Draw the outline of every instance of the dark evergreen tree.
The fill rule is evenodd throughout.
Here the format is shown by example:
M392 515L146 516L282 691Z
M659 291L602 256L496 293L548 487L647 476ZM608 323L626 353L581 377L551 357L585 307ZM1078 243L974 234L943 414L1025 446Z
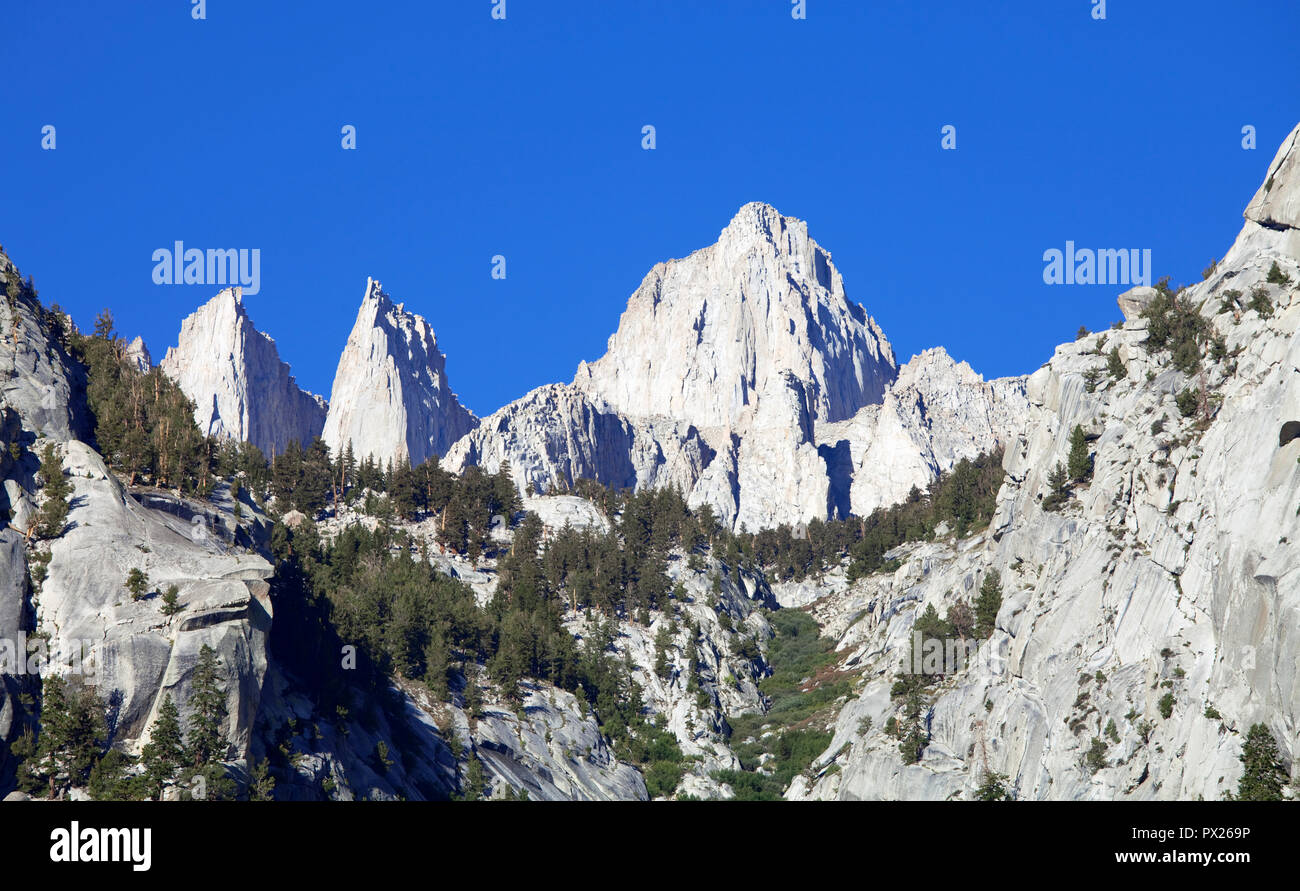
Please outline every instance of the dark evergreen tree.
M999 575L995 572L988 572L982 584L978 596L975 602L975 619L974 634L981 639L990 638L994 630L996 618L1002 604L1002 590Z
M175 781L180 770L190 759L185 747L179 717L179 712L172 697L168 693L159 709L158 716L151 729L150 740L141 750L141 757L149 784L151 797L158 798L167 784Z
M1086 436L1081 426L1076 424L1071 433L1070 444L1070 451L1068 457L1068 473L1071 480L1076 482L1083 481L1090 477L1092 472L1092 461L1088 450Z
M1250 727L1240 757L1243 767L1243 773L1239 781L1236 799L1246 801L1275 801L1283 799L1283 789L1290 778L1280 756L1275 739L1266 724L1256 723Z
M190 719L189 749L196 767L211 765L224 759L228 747L222 730L227 711L225 690L221 687L220 670L220 661L215 651L206 643L201 646L198 660L192 674L191 687L188 703L192 711Z
M40 474L43 481L43 490L46 500L39 514L37 532L41 538L51 539L56 538L62 534L69 511L68 496L73 488L64 475L62 461L56 453L53 443L47 443L42 450Z

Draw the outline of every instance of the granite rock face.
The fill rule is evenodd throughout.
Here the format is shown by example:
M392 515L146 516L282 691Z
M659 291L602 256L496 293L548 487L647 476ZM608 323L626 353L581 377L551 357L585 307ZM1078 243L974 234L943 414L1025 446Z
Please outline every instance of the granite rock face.
M913 486L923 491L940 473L951 469L959 462L1006 445L1022 428L1028 409L1023 378L1007 378L986 382L965 363L956 363L942 347L925 351L909 360L879 406L871 406L847 424L819 428L818 437L823 446L848 450L854 471L848 488L851 513L861 516L904 499Z
M64 351L45 311L37 299L25 291L15 298L6 299L3 293L10 284L20 281L19 271L6 254L0 251L0 338L0 408L9 407L21 416L23 428L30 434L62 439L90 434L87 416L75 396L84 390L84 378Z
M924 487L963 457L973 457L1003 444L1023 405L1020 380L987 382L940 351L925 352L900 373L885 335L859 305L850 303L828 253L809 238L806 224L759 202L743 206L713 246L655 267L632 296L602 359L580 365L572 385L543 386L492 415L447 455L452 469L510 461L518 484L544 490L583 476L616 486L679 486L694 506L708 504L725 524L751 530L847 515L902 500L912 485ZM897 472L878 463L885 457L903 462Z
M460 404L447 381L445 356L439 351L434 332L426 320L391 301L378 282L370 279L353 329L339 361L322 436L336 456L350 443L358 461L370 455L382 463L407 459L415 466L432 457L444 455L454 442L478 426L478 419Z
M23 702L24 696L33 694L38 688L38 680L27 672L27 654L16 643L32 630L27 571L23 537L10 528L0 531L0 791L7 791L12 785L16 765L10 756L9 747L33 721Z
M1215 271L1183 294L1224 344L1224 354L1190 377L1146 345L1146 320L1130 319L1120 328L1063 345L1025 384L1027 421L1004 455L1006 477L989 531L962 541L942 540L905 546L893 554L900 568L828 590L812 609L848 663L865 670L865 682L834 723L834 738L807 778L796 779L786 797L861 799L969 797L988 771L1004 775L1017 797L1043 799L1216 799L1237 786L1243 737L1256 721L1269 727L1293 776L1300 751L1300 462L1300 441L1278 436L1282 425L1300 417L1300 232L1290 211L1300 193L1296 128L1269 169L1267 185L1250 204L1242 232ZM922 716L929 741L919 764L903 765L896 740L880 730L899 707L888 690L918 617L931 604L941 615L959 600L971 601L987 574L998 573L1004 592L993 635L977 658L933 686ZM1075 425L1084 429L1095 467L1058 512L1043 509L1049 471L1066 457ZM1208 420L1184 416L1174 402L1179 392L1207 393ZM1086 388L1085 375L1103 368L1112 348L1118 348L1126 374ZM1271 314L1244 308L1226 292L1258 289L1272 302ZM1266 282L1275 261L1291 283Z
M153 366L152 357L142 337L137 336L128 345L125 352L125 357L138 372L147 373Z
M322 399L299 388L271 338L254 327L243 305L241 288L227 288L184 320L177 345L168 350L160 366L195 404L195 419L201 431L208 435L252 442L267 456L282 453L290 440L306 445L322 432L327 408ZM140 343L141 351L130 353L147 363L149 355Z
M266 666L266 638L273 613L267 581L273 569L264 558L235 548L219 525L143 506L109 472L98 454L75 439L62 445L64 471L74 487L66 532L51 544L48 576L40 587L38 622L68 654L83 646L89 657L79 670L74 661L51 665L55 673L88 673L113 710L115 739L130 744L141 742L157 708L170 693L186 716L189 682L202 645L209 644L221 660L229 717L225 732L237 758L245 757ZM137 602L125 588L126 575L136 567L147 574L151 592ZM170 618L160 612L161 592L175 584L183 610ZM196 504L197 517L216 511Z
M479 426L452 446L443 464L457 473L472 464L495 470L503 460L509 462L517 486L522 492L531 484L538 491L548 491L557 484L568 485L581 478L595 479L617 487L646 487L676 485L688 490L713 457L713 451L694 428L665 419L635 422L606 407L602 407L574 387L558 384L542 386L484 419Z
M865 405L878 402L897 372L892 351L878 325L859 305L848 302L840 275L828 253L809 237L806 222L782 215L769 205L756 202L743 206L721 234L717 243L682 259L656 264L630 299L604 358L580 365L573 384L627 415L638 417L663 415L704 427L734 426L784 371L804 382L813 419L823 421L844 420Z

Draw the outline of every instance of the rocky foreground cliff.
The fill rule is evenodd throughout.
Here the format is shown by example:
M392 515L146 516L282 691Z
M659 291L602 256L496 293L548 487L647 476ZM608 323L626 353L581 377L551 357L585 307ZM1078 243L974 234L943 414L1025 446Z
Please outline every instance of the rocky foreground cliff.
M1287 137L1245 213L1244 227L1223 261L1178 296L1182 319L1152 306L1167 294L1140 288L1121 297L1123 323L1062 346L1026 383L1028 410L1005 456L1006 479L990 529L971 538L906 546L894 554L899 569L820 596L810 608L863 679L834 722L834 741L787 793L791 799L943 799L969 796L990 775L1000 775L1020 799L1216 799L1236 789L1243 736L1255 722L1268 726L1287 765L1300 753L1300 587L1295 578L1300 562L1300 442L1294 435L1300 413L1300 153L1298 128ZM918 761L900 756L900 740L889 731L906 719L906 703L891 694L925 608L942 615L960 601L970 603L988 575L1000 577L1004 595L992 634L970 665L933 678L920 710L925 745ZM1051 473L1066 462L1076 426L1086 433L1092 472L1054 503ZM1196 367L1163 343L1171 323L1202 332L1207 356Z

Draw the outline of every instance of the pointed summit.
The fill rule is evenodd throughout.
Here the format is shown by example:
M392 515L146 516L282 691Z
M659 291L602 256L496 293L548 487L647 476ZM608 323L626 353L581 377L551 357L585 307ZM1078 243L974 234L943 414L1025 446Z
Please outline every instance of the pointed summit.
M282 452L289 441L309 442L320 433L327 409L322 398L299 389L288 365L281 360L273 339L255 328L244 308L241 288L226 288L184 320L177 345L168 350L160 366L196 404L195 420L203 434L252 442L268 456Z
M1298 124L1283 141L1269 167L1266 177L1245 211L1245 217L1265 227L1276 229L1281 228L1300 229L1300 124Z
M478 419L458 402L447 381L444 355L439 350L433 330L425 319L404 309L404 304L394 304L378 282L368 278L365 295L337 369L323 435L335 455L350 443L358 460L370 455L379 461L409 459L414 466L434 455L443 456L452 443L478 425Z
M758 201L743 205L713 245L681 259L655 265L631 297L603 358L580 365L573 384L630 416L664 415L704 427L733 427L754 413L759 395L778 385L780 376L787 371L806 386L814 420L834 422L851 416L864 406L878 402L898 372L892 350L882 331L860 306L849 301L830 255L808 236L807 224Z

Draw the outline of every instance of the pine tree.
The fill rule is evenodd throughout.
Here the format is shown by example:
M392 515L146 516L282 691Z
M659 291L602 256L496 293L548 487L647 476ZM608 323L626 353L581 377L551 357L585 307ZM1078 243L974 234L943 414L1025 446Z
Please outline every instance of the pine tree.
M42 489L47 499L40 512L38 533L40 537L49 539L56 538L62 534L69 510L68 497L72 487L64 475L62 461L58 456L52 443L48 443L42 448L40 474L44 484Z
M1243 765L1243 773L1240 779L1236 799L1246 801L1275 801L1283 799L1282 791L1289 778L1281 759L1275 739L1266 724L1256 723L1249 729L1240 758Z
M975 793L975 800L982 801L1014 801L1014 796L1007 786L1007 777L993 772L985 771L982 783Z
M466 671L466 683L463 693L463 707L472 719L481 716L483 703L482 692L477 680L477 667L467 666Z
M1068 468L1069 478L1073 481L1082 481L1090 477L1092 470L1092 462L1089 455L1085 433L1080 425L1076 425L1071 434L1071 445L1068 460Z
M105 706L98 696L77 677L70 681L52 675L44 678L41 713L41 730L37 761L45 766L51 798L62 787L86 785L91 770L101 756L108 737Z
M425 681L434 697L441 702L447 701L450 696L448 680L448 674L450 662L450 653L443 633L436 631L432 636L424 654L425 662Z
M250 779L248 795L250 801L273 801L274 797L275 780L269 775L269 766L267 758L254 763L250 772Z
M668 649L672 643L672 634L666 622L661 627L655 637L655 651L656 655L655 668L656 674L662 679L667 680L671 674L671 664L668 658Z
M466 767L466 775L463 787L463 800L472 801L481 799L486 788L486 781L481 763L475 755L471 754L468 759Z
M214 650L205 643L201 648L198 661L193 672L189 704L193 711L190 718L190 747L194 765L198 768L224 759L227 746L222 733L222 727L227 712L225 691L221 688L219 672L220 662Z
M141 755L153 797L158 797L168 783L175 780L178 772L188 759L179 719L179 712L172 697L168 693L159 709L158 716L151 730L150 741L142 748Z
M975 635L982 640L991 637L995 627L996 618L1002 604L1002 591L999 574L991 571L985 578L981 586L979 594L975 602Z
M161 612L166 616L171 616L177 613L184 608L179 605L178 598L179 591L177 586L173 584L168 587L162 598L162 603Z
M144 597L149 585L148 575L138 568L132 568L129 573L125 582L125 586L131 594L133 602L140 600Z
M1112 378L1118 380L1127 377L1127 369L1120 356L1118 347L1114 347L1109 355L1108 362L1108 371Z
M1064 467L1058 462L1053 471L1049 473L1047 481L1050 493L1043 499L1042 506L1044 510L1051 511L1059 510L1068 498L1068 491L1069 478Z

